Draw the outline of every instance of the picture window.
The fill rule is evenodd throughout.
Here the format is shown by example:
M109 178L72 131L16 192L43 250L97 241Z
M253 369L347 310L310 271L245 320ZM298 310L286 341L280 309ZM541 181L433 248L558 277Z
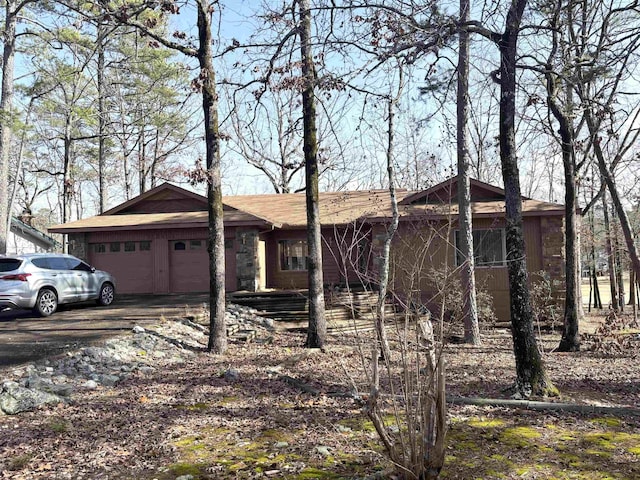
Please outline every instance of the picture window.
M481 267L504 266L506 263L505 229L483 229L481 230L473 230L474 258L475 266ZM460 231L455 231L456 253L456 265L462 265L462 257L460 253Z
M279 242L280 258L280 269L283 271L304 271L308 270L308 248L306 240L283 240Z

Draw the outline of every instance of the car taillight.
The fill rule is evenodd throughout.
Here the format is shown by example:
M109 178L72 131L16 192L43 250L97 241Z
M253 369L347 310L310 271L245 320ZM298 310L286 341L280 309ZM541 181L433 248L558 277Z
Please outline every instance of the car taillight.
M20 274L15 274L5 275L1 277L0 276L0 280L27 281L28 277L32 275L29 273L22 273Z

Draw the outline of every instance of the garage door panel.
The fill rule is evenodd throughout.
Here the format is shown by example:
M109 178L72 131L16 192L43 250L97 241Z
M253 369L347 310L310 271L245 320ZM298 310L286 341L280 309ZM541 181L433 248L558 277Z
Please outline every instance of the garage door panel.
M206 241L202 240L175 240L170 242L170 290L175 293L198 292L205 292L209 290L208 257L208 253L206 249Z
M209 290L209 258L205 239L199 240L177 240L171 241L169 246L170 254L170 278L171 292L179 293L198 292L205 292ZM236 290L235 262L230 263L230 256L233 252L225 249L226 272L225 277L226 290L231 291Z
M154 293L154 274L152 250L149 242L110 242L112 243L90 245L90 263L97 269L104 270L112 274L116 279L118 293L129 294Z

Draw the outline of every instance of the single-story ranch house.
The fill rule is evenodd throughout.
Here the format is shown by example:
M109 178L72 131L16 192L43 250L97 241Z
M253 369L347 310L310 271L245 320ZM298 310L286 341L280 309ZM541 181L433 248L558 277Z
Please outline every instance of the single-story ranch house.
M100 215L52 227L49 232L68 235L69 252L115 275L119 293L159 294L207 291L209 286L207 242L207 198L173 185L165 183ZM265 289L301 289L307 286L305 193L231 196L223 197L227 291L259 291ZM454 269L459 260L456 254L457 181L455 177L424 191L398 191L400 226L394 241L392 278L396 287L423 292L424 296L434 289L433 272L442 269L445 264ZM376 256L391 218L389 192L384 190L320 193L320 213L322 222L324 283L329 287L361 282L375 283ZM504 190L472 179L471 188L477 282L492 295L498 320L509 320L509 310L504 221ZM564 206L523 198L523 213L529 272L546 271L553 280L564 280L563 235Z

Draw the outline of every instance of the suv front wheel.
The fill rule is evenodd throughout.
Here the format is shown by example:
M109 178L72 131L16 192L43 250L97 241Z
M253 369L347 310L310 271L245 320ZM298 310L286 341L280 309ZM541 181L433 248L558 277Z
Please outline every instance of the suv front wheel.
M34 310L35 313L43 317L47 317L53 314L57 309L58 302L56 293L52 290L47 288L43 288L38 294Z
M113 303L114 299L115 291L113 285L110 283L104 283L100 290L99 296L97 300L98 305L107 306Z

